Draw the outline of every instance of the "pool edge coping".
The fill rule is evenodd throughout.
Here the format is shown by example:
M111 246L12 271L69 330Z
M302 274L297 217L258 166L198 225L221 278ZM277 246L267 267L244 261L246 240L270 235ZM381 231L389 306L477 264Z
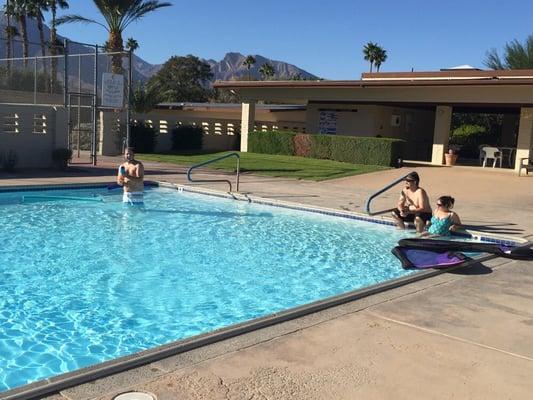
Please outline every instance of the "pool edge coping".
M63 390L102 378L146 365L160 360L255 331L322 311L387 291L475 264L497 258L495 254L470 259L466 262L454 267L442 269L422 270L409 275L323 299L225 327L210 332L179 340L135 353L41 380L2 392L0 392L0 398L7 400L14 400L40 398L57 393ZM371 217L361 213L271 199L239 193L232 193L159 181L146 181L151 186L159 186L194 193L248 202L359 220L391 226L395 225L385 217ZM0 187L0 193L28 189L33 190L60 189L102 188L110 184L106 183L12 186L5 188ZM497 241L496 237L503 238L502 243L510 242L524 244L530 242L525 238L511 237L467 230L466 232L472 236Z

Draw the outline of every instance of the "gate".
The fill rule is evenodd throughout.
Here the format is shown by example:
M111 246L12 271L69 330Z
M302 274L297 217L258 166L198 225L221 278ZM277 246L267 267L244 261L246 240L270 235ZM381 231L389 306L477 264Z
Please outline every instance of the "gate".
M97 45L66 40L60 45L43 49L41 44L29 43L29 54L36 54L30 57L19 57L24 46L20 40L0 38L9 46L11 58L0 58L0 107L4 105L25 107L40 106L52 107L54 111L63 110L66 114L65 123L56 124L56 138L66 138L66 144L62 139L56 142L56 147L67 147L73 151L72 163L89 163L96 165L100 147L98 124L100 112L126 112L126 121L130 121L130 99L132 75L131 51L109 52ZM124 145L129 145L130 127L126 122L124 131L105 133L118 136L115 141Z

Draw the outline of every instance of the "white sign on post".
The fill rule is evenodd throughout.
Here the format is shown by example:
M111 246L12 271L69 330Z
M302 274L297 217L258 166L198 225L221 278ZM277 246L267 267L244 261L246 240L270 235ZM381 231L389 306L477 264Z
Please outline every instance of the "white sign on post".
M119 108L123 108L124 104L124 76L121 74L103 73L102 78L102 106L106 107Z

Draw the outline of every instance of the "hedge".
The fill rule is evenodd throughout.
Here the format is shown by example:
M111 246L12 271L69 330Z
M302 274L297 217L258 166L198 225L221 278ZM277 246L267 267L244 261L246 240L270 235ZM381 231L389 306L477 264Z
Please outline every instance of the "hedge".
M200 126L186 125L181 125L171 130L172 148L173 151L177 151L200 150L203 144L203 130Z
M294 144L293 139L296 134L292 132L280 131L270 131L262 132L257 131L252 133L249 137L248 147L250 152L269 154L286 155L294 155Z
M141 153L153 153L154 149L156 145L157 139L156 131L145 123L144 121L135 121L130 126L130 144L136 152Z
M259 153L306 156L313 158L328 159L356 164L371 165L396 166L398 158L403 158L404 141L399 139L332 135L304 135L291 132L270 131L266 132L253 132L249 138L249 151Z

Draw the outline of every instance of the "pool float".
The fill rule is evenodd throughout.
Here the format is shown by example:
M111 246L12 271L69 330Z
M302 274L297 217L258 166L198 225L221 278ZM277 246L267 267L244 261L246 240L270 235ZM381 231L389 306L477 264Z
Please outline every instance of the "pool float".
M527 243L519 246L508 244L503 244L472 242L464 242L448 240L428 239L401 239L396 247L392 248L392 252L402 263L402 267L407 269L412 268L422 269L431 268L442 268L454 266L464 263L467 258L462 252L481 253L487 253L506 258L518 260L533 260L533 249L531 249L532 243Z

